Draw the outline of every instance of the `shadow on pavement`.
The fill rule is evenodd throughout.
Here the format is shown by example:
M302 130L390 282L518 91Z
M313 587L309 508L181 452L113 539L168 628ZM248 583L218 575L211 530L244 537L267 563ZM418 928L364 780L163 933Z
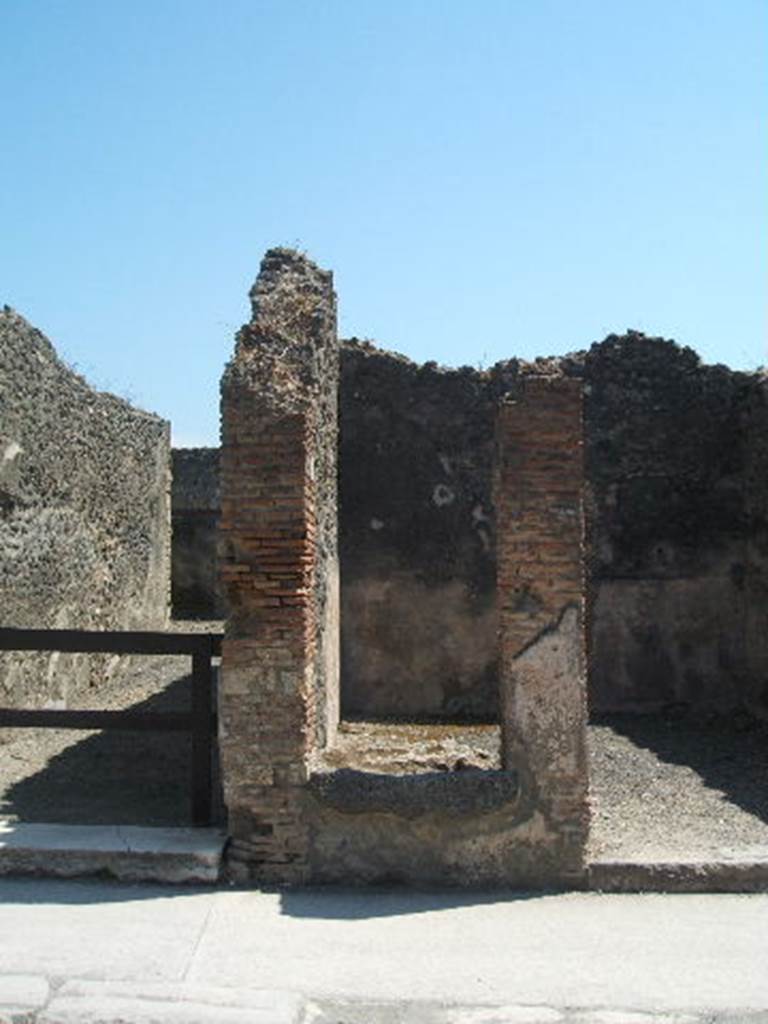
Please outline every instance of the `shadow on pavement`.
M370 887L354 888L330 886L318 888L289 889L282 892L280 898L281 913L291 917L336 920L358 920L425 913L446 909L544 899L559 895L554 892L536 892L499 890L425 889Z

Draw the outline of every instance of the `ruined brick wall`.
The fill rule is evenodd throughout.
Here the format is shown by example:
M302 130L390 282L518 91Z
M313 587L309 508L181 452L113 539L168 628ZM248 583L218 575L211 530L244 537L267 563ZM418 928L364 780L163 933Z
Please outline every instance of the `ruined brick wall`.
M764 579L765 500L759 484L767 443L761 420L762 377L702 364L694 352L664 340L633 333L610 337L583 353L526 364L512 359L487 371L440 371L358 346L344 353L340 458L343 600L343 664L352 707L385 713L420 712L450 716L465 711L494 716L496 675L491 635L495 614L495 512L490 495L490 457L494 402L520 379L543 372L585 382L585 458L593 525L590 545L593 591L591 702L594 710L649 710L672 702L725 711L736 706L767 715L766 695L759 696L765 630L744 626L755 619ZM363 663L362 635L375 655L360 676L346 669ZM429 497L441 483L455 495L451 502L439 506ZM460 467L455 487L438 457L450 449L447 465ZM419 537L429 555L419 556L409 538Z
M169 424L111 395L97 392L59 360L51 343L20 316L7 308L0 313L0 618L5 626L49 628L131 629L164 627L167 615L170 568L169 491ZM104 656L9 654L0 660L0 704L39 706L51 701L63 702L84 687L102 685L118 661Z
M522 767L535 790L536 812L543 821L540 856L552 860L553 870L580 879L589 824L586 743L586 605L582 391L581 382L561 377L532 377L521 380L513 393L500 405L497 423L498 455L494 485L498 543L498 586L500 637L499 683L501 710L503 763L507 768Z
M225 603L219 580L217 550L220 506L219 471L219 448L174 448L172 452L172 485L171 498L172 538L171 573L172 583L171 602L173 615L178 618L219 618L225 615Z
M338 717L338 579L336 537L336 485L338 348L335 327L335 299L330 275L290 249L268 251L252 293L253 317L238 333L235 353L222 378L221 525L222 576L230 611L223 648L220 703L222 764L230 835L230 870L242 878L301 880L307 873L307 829L301 813L302 792L312 751L331 742Z
M556 377L522 381L515 404L504 404L499 412L495 482L500 618L500 667L502 699L503 768L499 770L392 772L317 766L308 779L301 812L308 827L308 877L313 881L526 886L583 884L587 820L585 605L583 512L583 457L580 382Z
M664 340L633 333L610 337L583 353L526 364L513 359L486 370L446 371L354 342L342 347L339 472L342 591L342 685L348 713L497 717L495 513L490 493L495 401L522 377L543 372L584 380L586 468L594 527L591 546L594 589L592 704L596 711L652 709L672 702L722 710L739 707L768 715L768 696L760 692L766 630L744 624L759 621L765 569L765 499L760 483L768 441L762 418L764 380L759 376L701 364L695 353Z

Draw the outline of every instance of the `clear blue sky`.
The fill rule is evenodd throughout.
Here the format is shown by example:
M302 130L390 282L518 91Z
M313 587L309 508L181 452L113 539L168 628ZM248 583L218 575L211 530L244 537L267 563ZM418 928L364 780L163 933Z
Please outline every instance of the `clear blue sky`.
M236 328L248 315L247 293L266 247L295 245L335 272L342 334L368 337L419 360L487 365L502 357L565 353L630 327L690 344L708 361L750 368L766 363L768 256L768 2L760 0L210 0L0 0L0 296L48 334L62 355L94 382L172 420L176 444L217 443L218 380Z

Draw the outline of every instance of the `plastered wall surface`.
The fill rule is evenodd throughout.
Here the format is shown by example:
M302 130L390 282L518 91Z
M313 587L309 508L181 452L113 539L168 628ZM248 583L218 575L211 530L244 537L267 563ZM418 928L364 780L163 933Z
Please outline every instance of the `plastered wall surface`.
M3 625L33 628L163 628L167 619L170 569L169 424L114 396L94 391L59 359L49 341L20 316L6 307L0 314L0 619ZM18 706L40 706L52 701L65 704L70 694L90 685L100 685L118 665L107 656L53 655L8 654L0 656L0 703Z

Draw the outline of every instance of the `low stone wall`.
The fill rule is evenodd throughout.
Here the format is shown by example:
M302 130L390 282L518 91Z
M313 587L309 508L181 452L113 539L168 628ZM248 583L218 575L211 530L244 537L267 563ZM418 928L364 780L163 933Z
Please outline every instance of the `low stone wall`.
M0 605L3 625L30 628L134 629L163 627L167 619L170 563L169 504L169 424L111 395L96 392L59 360L50 342L20 316L6 307L0 314ZM0 656L0 703L13 706L42 706L51 702L66 704L71 694L103 683L119 664L115 657L54 654L8 654Z
M462 772L392 775L342 769L312 774L303 800L303 813L310 830L309 876L313 881L352 884L446 884L466 887L550 884L559 876L558 867L541 855L541 822L535 813L530 786L525 787L518 771L466 770Z

